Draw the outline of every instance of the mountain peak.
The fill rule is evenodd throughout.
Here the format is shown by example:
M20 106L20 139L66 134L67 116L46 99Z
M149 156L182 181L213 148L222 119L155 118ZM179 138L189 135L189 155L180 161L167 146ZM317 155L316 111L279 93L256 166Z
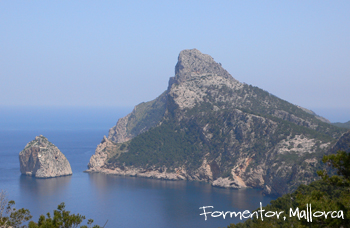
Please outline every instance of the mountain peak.
M178 61L175 67L175 78L180 82L189 78L192 76L206 74L214 74L228 78L232 78L232 76L222 67L220 63L215 62L213 58L209 55L201 53L198 49L187 49L182 51L181 51L178 57Z

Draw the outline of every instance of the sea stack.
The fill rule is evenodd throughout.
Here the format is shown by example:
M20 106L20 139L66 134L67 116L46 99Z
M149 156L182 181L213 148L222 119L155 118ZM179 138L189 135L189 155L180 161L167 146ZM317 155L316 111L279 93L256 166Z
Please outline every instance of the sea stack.
M65 156L55 145L48 141L48 139L42 135L36 136L34 140L28 143L25 147L19 154L20 165L20 169L21 173L26 175L33 176L39 178L49 178L63 176L72 175L72 170L69 162Z

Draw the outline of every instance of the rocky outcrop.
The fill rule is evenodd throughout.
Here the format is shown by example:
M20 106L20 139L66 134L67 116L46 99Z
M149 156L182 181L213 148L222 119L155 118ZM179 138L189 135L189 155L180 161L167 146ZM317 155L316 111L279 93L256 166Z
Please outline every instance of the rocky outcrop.
M175 76L170 78L168 89L155 100L137 105L131 113L118 121L117 125L110 130L108 138L103 139L88 164L89 172L101 172L111 174L138 176L152 178L176 180L196 180L209 182L218 187L233 188L253 187L264 189L266 194L281 194L292 191L300 184L307 184L318 178L316 172L321 166L320 159L333 143L345 131L331 125L311 111L283 100L259 88L239 82L235 79L218 63L211 57L195 49L181 51L175 69Z
M97 147L95 151L95 154L90 158L90 162L88 164L88 168L90 172L99 172L105 164L106 160L108 159L108 155L111 155L117 148L116 149L116 144L108 139L104 136L102 141L101 142Z
M244 187L246 187L245 183L243 182L240 183L239 181L235 179L233 180L227 177L228 178L224 178L220 177L219 178L212 182L212 186L216 187L229 188L234 188L238 189Z
M49 178L63 176L72 175L72 170L70 164L64 155L55 145L48 141L48 139L41 135L34 138L35 139L27 144L23 150L19 154L20 168L21 174L33 176L39 178Z

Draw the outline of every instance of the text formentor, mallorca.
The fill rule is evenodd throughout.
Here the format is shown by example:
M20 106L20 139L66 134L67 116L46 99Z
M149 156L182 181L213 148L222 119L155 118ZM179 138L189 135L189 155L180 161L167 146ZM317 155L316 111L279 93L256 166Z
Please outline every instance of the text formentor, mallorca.
M204 212L199 215L204 215L205 220L207 220L209 216L214 217L222 217L223 219L230 218L234 218L238 217L241 221L243 219L254 218L264 220L264 217L268 218L271 217L275 217L278 219L282 219L286 220L288 214L283 211L267 211L262 208L262 204L260 201L260 209L252 212L248 211L250 210L238 211L239 212L233 211L234 212L229 211L223 212L225 211L210 211L210 208L215 208L212 206L205 206L198 208ZM322 215L325 219L330 218L334 219L338 218L344 219L344 214L342 210L336 211L312 211L312 207L311 204L306 204L306 210L299 210L298 206L296 209L289 208L289 217L296 217L300 220L301 219L305 219L311 223L313 218L322 217Z

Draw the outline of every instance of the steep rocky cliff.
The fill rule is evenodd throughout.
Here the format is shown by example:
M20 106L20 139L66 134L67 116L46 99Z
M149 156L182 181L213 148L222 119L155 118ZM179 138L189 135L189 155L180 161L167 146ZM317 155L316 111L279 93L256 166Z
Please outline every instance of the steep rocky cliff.
M175 76L170 78L168 89L155 100L137 105L131 114L119 120L116 126L111 129L108 138L103 139L90 161L88 171L140 176L175 180L179 179L209 181L214 186L237 188L244 187L254 187L263 188L267 194L282 194L293 190L302 183L306 184L318 178L315 172L321 165L320 159L333 142L345 131L329 124L327 120L304 108L289 103L261 89L240 82L235 79L211 57L196 50L196 49L181 51L175 69Z
M70 165L68 161L64 155L55 145L48 141L48 139L41 135L34 138L35 139L27 144L23 150L19 153L20 169L21 173L27 175L34 176L38 178L46 178L57 177L61 176L72 175L72 170Z

